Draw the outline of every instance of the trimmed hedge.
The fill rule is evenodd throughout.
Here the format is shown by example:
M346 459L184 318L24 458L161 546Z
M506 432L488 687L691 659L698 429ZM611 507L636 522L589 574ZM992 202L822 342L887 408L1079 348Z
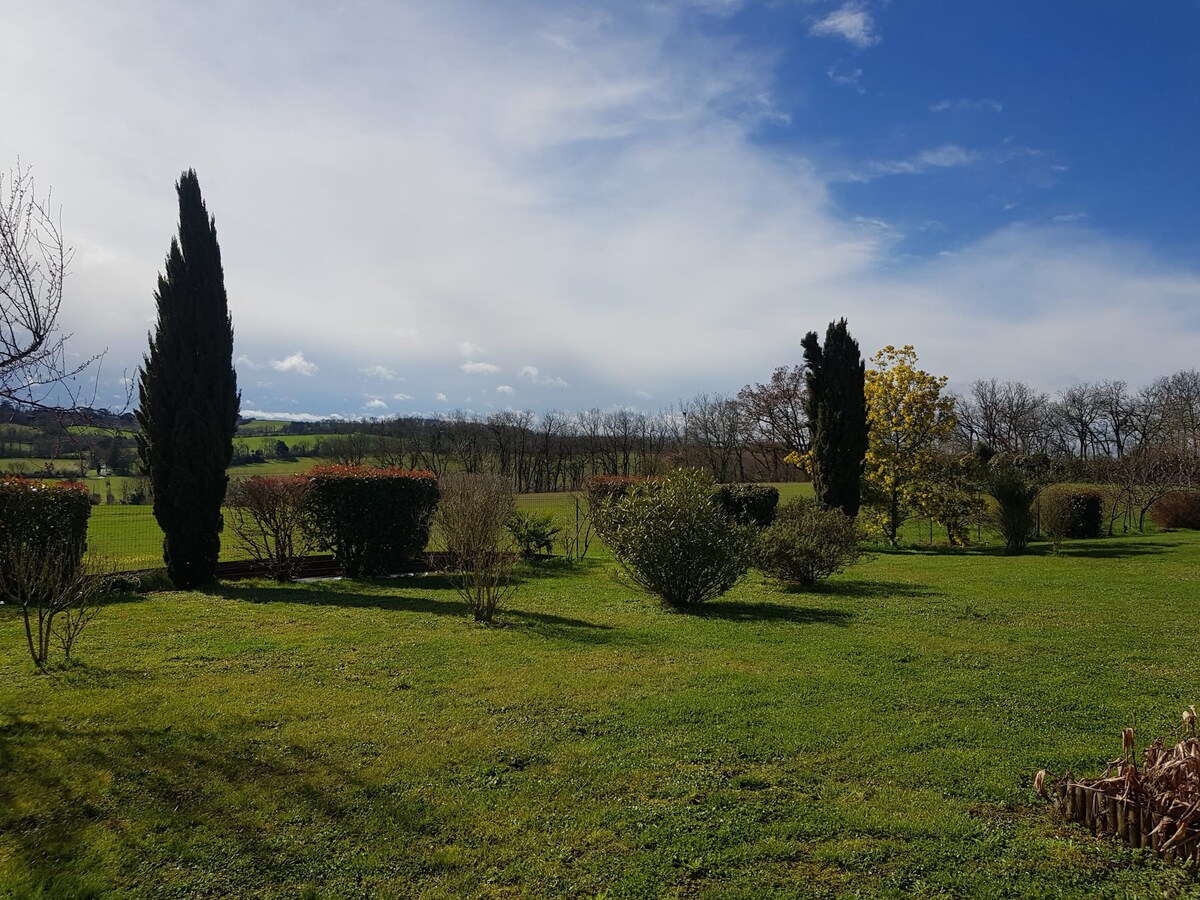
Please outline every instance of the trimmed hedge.
M10 553L25 553L62 554L63 560L79 565L86 547L86 538L91 506L90 492L86 486L72 482L52 483L16 478L0 478L0 565L7 566Z
M419 557L428 543L433 516L439 497L437 478L429 471L359 466L324 466L311 469L308 511L311 526L319 542L332 551L348 577L388 574L402 570Z
M1151 509L1151 518L1160 529L1200 529L1200 491L1188 490L1169 493L1157 501Z
M753 525L760 529L765 529L774 521L779 500L779 492L775 487L759 484L727 484L719 486L715 495L717 502L734 521L741 525Z
M1067 538L1098 538L1102 532L1104 503L1101 491L1094 489L1053 485L1044 489L1039 499L1042 530L1049 535Z

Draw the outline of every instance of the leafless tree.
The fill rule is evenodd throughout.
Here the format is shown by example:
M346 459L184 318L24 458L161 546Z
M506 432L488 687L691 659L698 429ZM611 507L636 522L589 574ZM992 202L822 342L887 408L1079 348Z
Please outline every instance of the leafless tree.
M1058 402L1054 405L1055 419L1062 433L1064 446L1077 448L1079 459L1087 459L1096 442L1098 424L1102 421L1103 412L1101 397L1095 385L1086 382L1071 386L1060 393Z
M803 366L777 367L769 382L746 385L736 396L741 405L747 437L747 448L763 471L777 476L779 463L783 456L794 451L803 453L809 449L809 429L805 410L806 386Z
M742 453L745 446L745 434L741 403L727 395L700 393L682 406L687 428L686 442L700 453L706 467L719 483L744 480Z
M64 280L73 253L63 239L60 221L53 211L51 193L39 199L30 170L19 163L6 177L0 172L0 399L29 407L52 409L78 407L84 404L73 379L98 360L99 355L75 364L67 363L65 345L70 335L61 333L58 321L63 295Z

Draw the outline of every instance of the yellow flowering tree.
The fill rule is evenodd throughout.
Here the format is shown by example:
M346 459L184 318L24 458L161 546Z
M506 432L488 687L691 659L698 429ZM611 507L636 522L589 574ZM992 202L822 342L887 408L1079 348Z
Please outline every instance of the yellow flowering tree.
M931 375L917 367L918 358L911 344L898 349L890 344L873 356L865 377L865 392L867 405L868 442L864 477L868 495L880 512L880 525L889 543L896 545L899 528L927 493L935 479L940 443L954 430L954 398L943 393L948 377Z

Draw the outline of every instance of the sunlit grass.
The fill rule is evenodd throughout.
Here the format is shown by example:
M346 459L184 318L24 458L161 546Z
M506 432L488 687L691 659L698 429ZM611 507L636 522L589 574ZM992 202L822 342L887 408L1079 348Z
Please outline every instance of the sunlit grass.
M0 620L0 895L223 896L740 896L1184 896L1197 890L1190 873L1053 822L1028 787L1035 770L1095 772L1119 752L1120 729L1136 719L1143 742L1176 726L1180 709L1200 698L1193 648L1199 639L1200 534L1179 533L1070 543L1062 556L943 551L883 553L811 593L788 593L753 579L692 615L668 612L614 580L605 565L531 569L496 629L472 626L452 588L440 577L302 585L232 584L207 593L164 594L108 605L78 648L84 665L47 676L34 675L10 610Z

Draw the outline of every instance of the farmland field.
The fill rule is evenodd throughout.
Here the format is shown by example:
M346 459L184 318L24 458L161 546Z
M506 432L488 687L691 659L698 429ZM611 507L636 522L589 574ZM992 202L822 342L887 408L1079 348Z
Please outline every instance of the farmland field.
M883 553L810 592L785 592L754 577L694 614L669 613L614 579L606 562L532 569L493 629L474 626L441 576L292 585L234 582L206 592L157 594L108 605L84 639L76 668L35 676L11 610L0 615L0 892L22 896L529 896L596 897L933 896L1116 897L1196 895L1191 873L1054 821L1029 788L1037 768L1093 774L1120 751L1120 729L1136 719L1141 743L1176 727L1181 708L1200 699L1199 638L1200 534L1182 532L1068 543L1064 553L1007 558L993 551Z

